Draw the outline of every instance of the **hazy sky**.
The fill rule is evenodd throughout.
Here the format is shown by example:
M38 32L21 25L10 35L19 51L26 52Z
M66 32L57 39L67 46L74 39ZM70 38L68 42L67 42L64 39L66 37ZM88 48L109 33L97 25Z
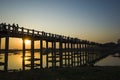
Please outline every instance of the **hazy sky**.
M30 28L42 31L64 35L73 37L77 37L81 39L86 39L91 41L102 42L116 41L119 37L120 39L120 0L0 0L0 22L13 23L19 24L21 26L28 28Z

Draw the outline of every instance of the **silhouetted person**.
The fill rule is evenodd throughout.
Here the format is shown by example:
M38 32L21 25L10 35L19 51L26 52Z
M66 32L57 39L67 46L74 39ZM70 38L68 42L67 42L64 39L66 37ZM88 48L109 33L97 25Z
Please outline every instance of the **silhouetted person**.
M12 27L13 33L15 30L15 24L13 24Z
M6 23L1 24L3 25L2 28L3 26L3 31L6 31Z
M15 32L18 32L19 25L17 24L15 28Z
M3 24L2 22L0 25L0 31L2 31L2 30L3 26L2 28Z

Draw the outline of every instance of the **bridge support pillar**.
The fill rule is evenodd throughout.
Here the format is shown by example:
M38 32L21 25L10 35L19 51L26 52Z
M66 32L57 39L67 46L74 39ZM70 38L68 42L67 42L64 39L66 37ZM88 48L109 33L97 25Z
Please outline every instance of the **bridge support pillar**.
M62 64L63 64L62 51L62 38L59 43L59 48L60 60L60 67L64 67L63 66Z
M87 62L88 60L88 66L89 64L89 58L90 48L89 43L88 41L87 48L87 53L88 51L87 55L88 57Z
M70 53L69 48L70 50L69 45L69 41L67 46L68 50L68 67L70 67Z
M23 42L22 46L23 50L22 59L22 70L25 70L25 39L23 37Z
M87 55L88 57L87 52L88 54L87 49L87 45L86 41L84 46L85 48L85 64L89 63L87 61L87 58L88 60Z
M85 44L83 42L82 46L83 50L82 54L83 60L83 66L85 63Z
M80 41L79 46L80 50L79 48L80 52L79 55L80 53L80 67L82 64L82 59L81 54L82 50L81 47L81 43Z
M53 68L56 67L56 42L52 42L52 51L53 49L52 54L52 66Z
M1 49L1 36L0 38L0 51Z
M2 38L0 36L0 54L1 52L1 40Z
M89 63L89 42L87 42L86 50L87 52L87 61L86 59L88 65Z
M8 56L9 44L9 37L7 35L5 38L5 62L4 69L7 73L8 69Z
M81 46L79 41L79 66L81 66Z
M42 70L43 66L43 40L41 38L40 43L40 49L41 47L40 54L40 67Z
M79 44L77 42L77 66L79 66Z
M57 60L56 53L56 42L53 42L53 46L54 44L53 49L53 54L54 66L56 67Z
M0 58L1 56L1 36L0 38ZM0 66L4 66L2 65L0 65ZM0 62L1 62L1 61L0 60Z
M54 50L53 52L54 48L54 43L52 42L51 41L52 45L52 55L51 53L52 57L52 62L51 60L52 64L52 69L54 66L54 56L53 58L54 54Z
M73 63L73 58L72 54L73 56L72 52L73 50L72 41L70 44L69 50L70 48L69 56L68 54L69 58L69 67L72 67L73 65L72 61Z
M64 65L66 68L67 64L67 52L68 50L66 48L66 42L64 43L65 45L64 44L65 48L65 52L64 57L65 55L64 59L65 57L64 61L65 59L65 65Z
M48 46L48 41L46 41L46 68L48 68L48 53L49 55Z
M85 64L84 63L84 61L83 50L84 52L83 47L83 43L81 43L81 65Z
M75 43L73 43L72 46L73 51L72 52L72 59L71 64L72 62L72 67L76 66L75 65Z
M34 68L34 38L32 38L31 41L31 70L35 69Z

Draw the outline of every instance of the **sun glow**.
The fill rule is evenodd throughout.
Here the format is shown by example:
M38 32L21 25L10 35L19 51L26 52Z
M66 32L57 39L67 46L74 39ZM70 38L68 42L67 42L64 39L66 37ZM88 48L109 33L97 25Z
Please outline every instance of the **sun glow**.
M25 40L25 44L30 44L31 41L29 40Z

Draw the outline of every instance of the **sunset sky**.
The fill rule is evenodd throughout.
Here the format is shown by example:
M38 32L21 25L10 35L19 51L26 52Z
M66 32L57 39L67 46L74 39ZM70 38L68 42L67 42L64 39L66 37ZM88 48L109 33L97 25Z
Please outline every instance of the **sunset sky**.
M119 37L120 39L120 0L0 0L0 23L3 22L9 23L12 24L12 23L19 24L19 26L47 32L59 34L73 37L77 37L81 39L86 39L92 41L104 43L107 42L112 42L110 41L116 42Z

